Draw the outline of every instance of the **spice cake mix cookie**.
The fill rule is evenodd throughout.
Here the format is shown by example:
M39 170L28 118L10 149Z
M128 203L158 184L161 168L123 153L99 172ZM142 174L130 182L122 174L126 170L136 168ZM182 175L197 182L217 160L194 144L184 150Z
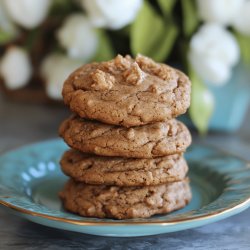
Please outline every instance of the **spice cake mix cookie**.
M191 142L191 136L189 131L183 123L173 119L166 122L160 122L131 128L109 125L98 122L86 120L75 116L72 116L61 124L59 131L60 135L69 146L82 152L105 156L115 156L137 158L148 158L171 155L172 154L178 154L184 152Z
M183 156L178 154L150 159L121 158L119 157L100 157L93 155L89 155L72 149L66 152L65 152L61 160L61 168L64 173L77 181L89 184L125 186L135 186L156 185L169 182L179 181L185 178L188 170L188 166Z
M71 180L67 182L63 190L60 194L62 200L65 208L69 211L88 217L109 218L123 219L136 218L146 218L156 214L168 213L183 207L191 200L191 192L188 179L182 181L154 186L134 187L125 187L98 185L91 185L85 184Z
M115 59L105 62L86 64L81 67L71 74L65 82L63 89L63 96L65 104L69 106L72 111L81 117L100 121L104 123L124 126L126 127L137 126L152 123L166 121L186 112L190 104L190 98L191 84L187 76L183 73L167 65L155 62L150 58L140 55L133 59L129 56L123 57L119 54Z

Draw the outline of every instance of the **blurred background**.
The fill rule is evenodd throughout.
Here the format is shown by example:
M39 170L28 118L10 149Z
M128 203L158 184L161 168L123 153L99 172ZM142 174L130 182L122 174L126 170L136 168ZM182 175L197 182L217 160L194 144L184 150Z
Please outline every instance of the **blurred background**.
M119 0L0 0L0 87L1 147L0 151L32 141L49 138L57 136L57 129L60 122L67 116L68 110L63 104L61 94L62 86L65 79L72 71L81 65L89 62L108 60L112 58L117 54L130 54L134 56L138 53L148 56L159 62L164 62L182 70L192 79L192 99L189 113L182 118L189 126L196 129L201 136L207 133L206 142L213 141L216 137L216 144L229 147L233 144L236 149L239 141L244 144L247 151L249 149L250 133L249 103L250 93L250 0ZM204 140L203 136L197 140Z

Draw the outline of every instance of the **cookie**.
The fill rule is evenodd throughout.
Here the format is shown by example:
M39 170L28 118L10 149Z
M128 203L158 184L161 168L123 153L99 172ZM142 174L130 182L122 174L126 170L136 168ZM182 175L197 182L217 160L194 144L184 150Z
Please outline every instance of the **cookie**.
M190 104L190 98L191 84L187 76L183 73L167 65L154 62L152 59L139 55L134 60L129 56L123 57L118 55L115 59L105 62L87 64L78 69L70 75L64 84L62 92L65 104L69 106L72 111L81 117L100 121L107 124L120 125L127 127L143 125L156 122L161 122L166 121L186 112Z
M66 210L88 217L90 217L124 219L135 218L146 218L156 214L168 213L183 207L191 200L191 192L188 181L186 178L185 180L156 186L134 187L129 187L107 186L103 185L99 186L86 184L69 180L60 195Z
M169 182L179 181L185 178L188 170L187 164L182 155L174 155L149 159L120 158L110 157L99 157L82 153L75 150L70 150L65 152L60 162L62 170L65 174L77 181L86 183L88 184L126 186L135 186L156 185Z
M163 122L130 128L103 124L99 122L85 120L75 116L73 116L62 123L59 129L59 133L64 139L69 146L82 152L105 156L115 156L137 158L148 158L171 155L184 152L191 142L191 136L188 130L184 124L176 120L170 120L166 122Z

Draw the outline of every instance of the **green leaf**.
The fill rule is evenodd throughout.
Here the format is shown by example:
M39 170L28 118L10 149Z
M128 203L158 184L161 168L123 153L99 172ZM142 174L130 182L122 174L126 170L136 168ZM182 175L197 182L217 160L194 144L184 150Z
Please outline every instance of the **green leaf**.
M131 26L131 46L133 54L141 53L143 54L147 54L160 38L162 30L163 30L163 23L162 23L160 18L152 8L146 1L143 6L139 12L134 22Z
M38 28L34 28L36 29L32 29L29 33L28 31L25 41L25 43L23 45L26 50L31 53L32 53L32 52L34 48L35 46L36 48L36 44L39 38L40 33L40 29Z
M176 26L174 25L170 25L166 28L165 35L162 39L161 43L159 43L158 47L156 47L153 54L152 55L153 59L157 61L163 61L167 58L171 51L178 34L178 31Z
M183 16L183 27L184 33L186 36L190 36L195 30L197 27L199 23L199 19L198 16L196 9L195 2L192 0L181 0Z
M175 4L176 4L176 0L158 0L158 3L162 11L165 16L169 16L171 13Z
M236 38L237 38L241 53L241 56L244 63L249 64L250 64L250 36L246 36L241 34L237 32L235 32Z
M7 32L0 29L0 45L3 45L9 42L14 38L13 34Z
M147 2L145 1L143 6L140 11L135 21L131 26L131 49L133 54L135 55L139 53L153 58L154 60L161 61L165 60L169 54L172 48L178 33L176 26L171 22L165 24L163 20Z
M66 15L67 14L71 13L76 10L76 7L74 1L62 0L53 0L49 11L49 15L50 15L55 18L56 17L62 17Z
M209 90L199 78L192 69L189 75L192 83L192 85L191 104L189 110L189 114L192 121L198 130L200 134L205 135L208 129L209 121L213 112L214 106L214 98L212 94Z
M112 59L114 56L114 52L110 41L109 38L105 32L101 30L98 30L99 44L98 49L95 56L94 56L93 60L96 61L104 61Z

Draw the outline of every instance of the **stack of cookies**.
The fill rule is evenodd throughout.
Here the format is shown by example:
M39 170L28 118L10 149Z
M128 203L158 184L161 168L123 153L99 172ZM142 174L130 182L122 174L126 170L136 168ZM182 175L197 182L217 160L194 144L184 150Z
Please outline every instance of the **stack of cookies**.
M60 194L64 206L67 210L84 216L122 219L144 217L149 217L155 214L167 213L185 206L191 200L191 193L187 176L188 167L182 155L191 142L191 136L185 125L173 118L179 115L185 113L190 103L190 97L191 85L189 80L183 73L164 64L155 63L152 59L139 55L134 60L129 56L123 57L119 55L114 59L108 62L94 63L84 65L70 75L64 84L63 91L63 97L65 102L75 114L63 122L60 127L59 132L67 144L72 148L64 154L61 160L62 172L71 177Z

